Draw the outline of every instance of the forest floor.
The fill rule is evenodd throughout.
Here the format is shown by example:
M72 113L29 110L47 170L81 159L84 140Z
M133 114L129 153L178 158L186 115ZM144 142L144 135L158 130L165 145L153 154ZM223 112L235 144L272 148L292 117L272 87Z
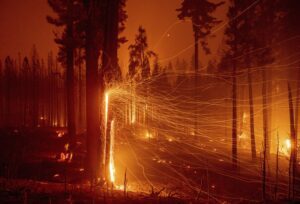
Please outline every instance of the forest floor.
M94 188L92 191L89 186L85 185L75 185L69 184L65 192L65 185L61 183L45 182L40 182L31 180L9 179L0 179L0 203L48 203L46 204L53 203L100 203L161 203L186 203L189 201L173 197L164 197L154 194L148 194L136 192L127 192L125 195L123 190L108 190L104 188Z
M230 155L230 148L220 145L213 141L181 140L177 138L171 138L152 139L136 137L125 135L116 140L115 149L115 158L116 174L115 191L104 187L91 190L85 178L84 169L85 144L83 135L78 135L77 148L71 163L61 162L62 155L65 151L66 137L63 129L39 128L35 130L13 129L0 130L0 203L20 203L27 199L29 203L64 203L74 201L74 203L89 203L93 201L100 203L186 203L190 202L197 203L262 203L261 157L259 155L256 162L252 161L247 151L239 150L239 169L232 169ZM280 166L277 186L274 177L275 155L272 155L268 167L270 172L267 178L266 193L270 203L285 202L288 194L287 168L288 160L283 155L279 159ZM125 197L122 188L126 171L127 187L128 192ZM294 198L299 199L300 195L298 187ZM67 178L67 191L65 191L65 178Z

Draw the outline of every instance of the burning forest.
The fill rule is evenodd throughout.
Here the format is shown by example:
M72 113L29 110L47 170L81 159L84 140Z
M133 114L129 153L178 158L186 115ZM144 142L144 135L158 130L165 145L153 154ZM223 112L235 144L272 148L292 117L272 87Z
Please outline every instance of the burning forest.
M296 0L142 0L53 0L33 1L1 0L0 5L0 125L0 203L7 203L291 203L300 202L300 170L298 133L300 96L300 37L299 16L300 2Z

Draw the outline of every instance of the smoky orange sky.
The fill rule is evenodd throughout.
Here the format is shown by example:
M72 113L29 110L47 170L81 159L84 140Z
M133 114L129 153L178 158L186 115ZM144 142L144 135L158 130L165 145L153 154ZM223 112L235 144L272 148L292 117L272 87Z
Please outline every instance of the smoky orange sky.
M119 51L119 59L121 67L127 67L128 61L128 47L134 40L139 25L142 25L147 31L149 48L155 51L159 56L162 64L166 64L171 60L175 61L178 58L185 58L190 63L193 50L193 35L191 22L188 21L184 22L178 20L176 9L179 8L182 0L128 0L127 5L128 19L126 25L126 29L122 35L126 36L128 40L127 44L122 45ZM58 30L46 22L46 15L53 14L51 10L47 4L47 0L0 0L0 56L2 60L8 55L16 57L19 51L22 56L29 55L33 44L35 44L41 57L46 57L49 51L57 52L57 47L53 40L53 32ZM209 40L212 53L210 56L205 56L200 51L200 57L201 63L205 65L209 59L216 54L220 47L223 37L223 29L219 29L221 25L217 26L216 37ZM226 5L221 8L219 8L215 15L221 19L225 19L226 13Z

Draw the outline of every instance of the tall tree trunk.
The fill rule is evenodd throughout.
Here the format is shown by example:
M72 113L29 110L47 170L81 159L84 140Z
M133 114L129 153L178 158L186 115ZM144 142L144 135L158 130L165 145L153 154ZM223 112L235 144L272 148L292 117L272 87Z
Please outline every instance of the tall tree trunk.
M268 127L268 120L267 101L267 91L266 72L266 67L264 67L262 73L262 81L263 79L262 87L262 91L263 109L263 133L264 137L263 150L263 170L262 175L263 173L262 180L263 179L262 183L263 197L264 201L266 198L266 176L267 166L267 162L269 158L269 146Z
M78 124L80 131L85 128L82 127L84 127L83 122L84 124L83 119L83 112L82 108L83 104L83 88L82 71L82 64L81 59L82 55L81 53L81 49L79 49L79 56L77 57L81 58L79 60L78 70L79 68L79 85L78 83L79 88L78 93L79 91L78 96L79 94L78 101L78 113L79 111L78 118Z
M236 72L236 63L234 60L233 64L232 77L232 162L233 168L237 168L237 91Z
M74 76L74 48L73 43L74 45L73 30L73 21L72 17L73 13L72 9L73 5L73 1L72 0L68 0L68 10L69 14L66 32L67 38L66 51L67 59L67 67L66 74L67 74L66 78L67 88L67 111L68 119L67 123L69 140L70 144L70 147L73 148L76 133L75 112L75 97ZM60 114L57 118L57 123L59 123L61 118ZM58 106L57 109L58 111Z
M292 195L292 199L294 199L295 176L296 170L296 164L297 166L296 160L297 146L295 129L294 114L293 102L291 88L290 89L290 85L288 82L288 92L289 104L290 122L290 131L291 149L289 165L289 192L288 196L290 201Z
M251 143L251 148L252 160L254 161L256 158L256 144L255 137L254 120L254 113L253 96L252 79L252 73L251 75L250 65L248 65L248 79L249 97L249 105L250 121L250 125Z
M101 118L100 109L103 99L103 75L101 72L99 77L99 74L98 68L99 50L99 40L97 36L99 32L97 28L99 12L100 0L89 0L86 5L88 16L86 28L86 43L85 47L86 51L86 110L87 132L87 166L89 176L91 180L92 185L98 176L103 177L103 167L102 162L104 158L104 154L103 149L104 142L103 135L101 131Z
M195 48L194 46L195 51L194 55L195 73L195 91L194 95L195 99L195 117L194 132L194 136L198 135L197 134L198 124L198 115L197 96L198 81L199 75L198 77L199 71L199 38L199 34L197 30L195 30L194 37L195 42L194 43Z
M278 130L277 132L277 140L276 155L276 168L275 172L276 170L275 179L275 194L274 198L275 196L275 201L277 201L277 197L278 185L278 179L279 163L279 139Z
M39 107L38 88L39 84L38 75L38 69L39 69L37 56L34 54L32 58L32 79L31 83L32 91L32 105L31 109L32 113L32 123L33 127L37 127L38 126L39 114Z
M4 80L4 76L2 66L2 62L0 59L0 122L1 120L0 125L0 127L3 127L4 125L4 93L3 95L4 91L4 82L3 84Z
M300 95L300 69L298 69L298 72L297 87L296 104L295 107L295 140L296 144L295 145L297 146L294 146L297 147L298 136L298 132L299 126L298 127L299 119L299 111ZM297 165L297 148L296 148L295 157L295 162ZM296 164L295 175L298 176L298 169Z
M118 61L117 57L118 43L118 31L119 13L119 9L118 11L120 0L105 0L104 3L103 8L106 8L104 26L104 38L103 45L102 66L103 73L108 83L113 82L115 73L117 74ZM107 128L105 135L106 134L105 154L106 154L105 158L106 179L109 180L109 168L111 141L110 126L112 118L112 113L106 113L108 114L107 120L105 124ZM107 109L111 112L113 110Z
M198 35L199 35L198 31L195 31L194 38L195 42L194 43L195 54L194 58L195 68L195 73L198 73L199 71L199 41L198 43L199 39Z

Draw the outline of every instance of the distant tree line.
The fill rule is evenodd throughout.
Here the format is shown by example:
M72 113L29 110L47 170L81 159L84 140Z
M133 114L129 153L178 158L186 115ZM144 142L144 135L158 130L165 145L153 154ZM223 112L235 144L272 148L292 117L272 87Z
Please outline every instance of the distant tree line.
M24 57L22 60L20 54L18 59L14 59L8 56L0 64L0 127L4 128L23 127L65 127L67 118L66 113L66 99L65 78L65 74L58 62L51 52L49 54L47 60L40 58L35 47L33 47L30 57Z

